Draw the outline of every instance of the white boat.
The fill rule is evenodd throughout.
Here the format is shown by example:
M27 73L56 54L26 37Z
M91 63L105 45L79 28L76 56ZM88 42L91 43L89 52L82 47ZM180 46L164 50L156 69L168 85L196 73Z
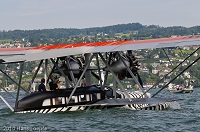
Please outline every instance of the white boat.
M187 88L185 85L181 84L177 85L173 84L169 84L168 90L173 93L192 93L193 91L193 86L191 85L190 84Z

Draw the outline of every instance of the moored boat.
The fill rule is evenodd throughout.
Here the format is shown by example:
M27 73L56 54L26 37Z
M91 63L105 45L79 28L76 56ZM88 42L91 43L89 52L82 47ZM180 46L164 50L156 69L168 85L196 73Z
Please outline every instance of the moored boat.
M187 87L183 85L184 84L178 85L170 84L168 88L168 90L172 93L192 93L193 91L193 87L194 86L190 85Z

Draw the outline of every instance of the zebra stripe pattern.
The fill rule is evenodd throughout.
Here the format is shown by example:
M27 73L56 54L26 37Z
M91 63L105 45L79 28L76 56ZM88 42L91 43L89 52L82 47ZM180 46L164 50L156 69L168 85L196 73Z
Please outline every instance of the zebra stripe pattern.
M163 110L169 107L170 104L167 102L166 103L162 103L157 105L141 104L130 104L125 106L125 108L133 109L134 110ZM145 97L142 92L138 92L138 91L136 92L130 92L127 94L131 97L129 98L145 98ZM120 92L121 98L128 98L123 91L121 94ZM150 97L150 93L148 93L149 98Z
M47 109L35 110L22 111L16 112L14 113L28 113L32 112L37 113L49 113L58 112L73 111L84 110L88 111L86 110L97 109L107 109L107 106L103 106L99 105L100 106L69 106L65 107L51 108Z

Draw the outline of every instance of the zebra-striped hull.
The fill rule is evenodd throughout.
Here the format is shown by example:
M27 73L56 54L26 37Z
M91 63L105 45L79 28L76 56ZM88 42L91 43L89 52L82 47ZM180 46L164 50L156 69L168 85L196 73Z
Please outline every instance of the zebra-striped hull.
M27 113L31 112L38 113L48 113L58 112L73 111L84 110L88 111L86 110L100 109L102 110L107 109L112 107L104 106L70 106L68 107L63 107L55 108L47 109L33 110L25 111L15 112L18 113ZM136 108L132 106L134 105L128 105L123 107L135 110L163 110L169 107L169 103L163 103L165 104L160 104L155 106L151 106L140 108L134 109Z
M103 110L105 109L112 108L114 107L104 106L67 106L69 107L65 107L53 108L47 109L33 110L25 111L15 112L18 113L27 113L31 112L38 113L49 113L60 112L71 111L86 110L86 111L88 110L99 109ZM134 110L163 110L169 107L169 104L167 103L163 103L165 104L160 104L155 106L151 106L140 108L135 109L133 106L134 105L128 105L123 107L128 108Z
M46 113L61 112L70 111L87 110L85 111L95 109L101 109L101 110L115 107L119 107L117 106L111 106L103 104L102 105L81 106L69 106L54 108L41 109L35 110L20 111L15 113L25 113L29 112L42 113ZM166 103L156 104L158 105L144 104L130 104L123 107L128 108L134 110L163 110L169 107L169 103L167 101ZM143 94L139 92L130 92L132 93L128 93L131 98L144 98ZM127 98L124 93L119 93L121 94L121 98ZM150 95L147 96L150 97Z

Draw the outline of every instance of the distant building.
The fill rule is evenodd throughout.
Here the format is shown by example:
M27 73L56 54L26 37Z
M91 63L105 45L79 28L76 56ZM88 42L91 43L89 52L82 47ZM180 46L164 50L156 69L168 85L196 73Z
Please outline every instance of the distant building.
M145 67L140 70L140 71L145 73L149 73L149 69Z
M156 54L152 56L155 56L152 58L159 58L159 56L160 55Z
M158 74L159 70L157 69L152 69L152 74Z

